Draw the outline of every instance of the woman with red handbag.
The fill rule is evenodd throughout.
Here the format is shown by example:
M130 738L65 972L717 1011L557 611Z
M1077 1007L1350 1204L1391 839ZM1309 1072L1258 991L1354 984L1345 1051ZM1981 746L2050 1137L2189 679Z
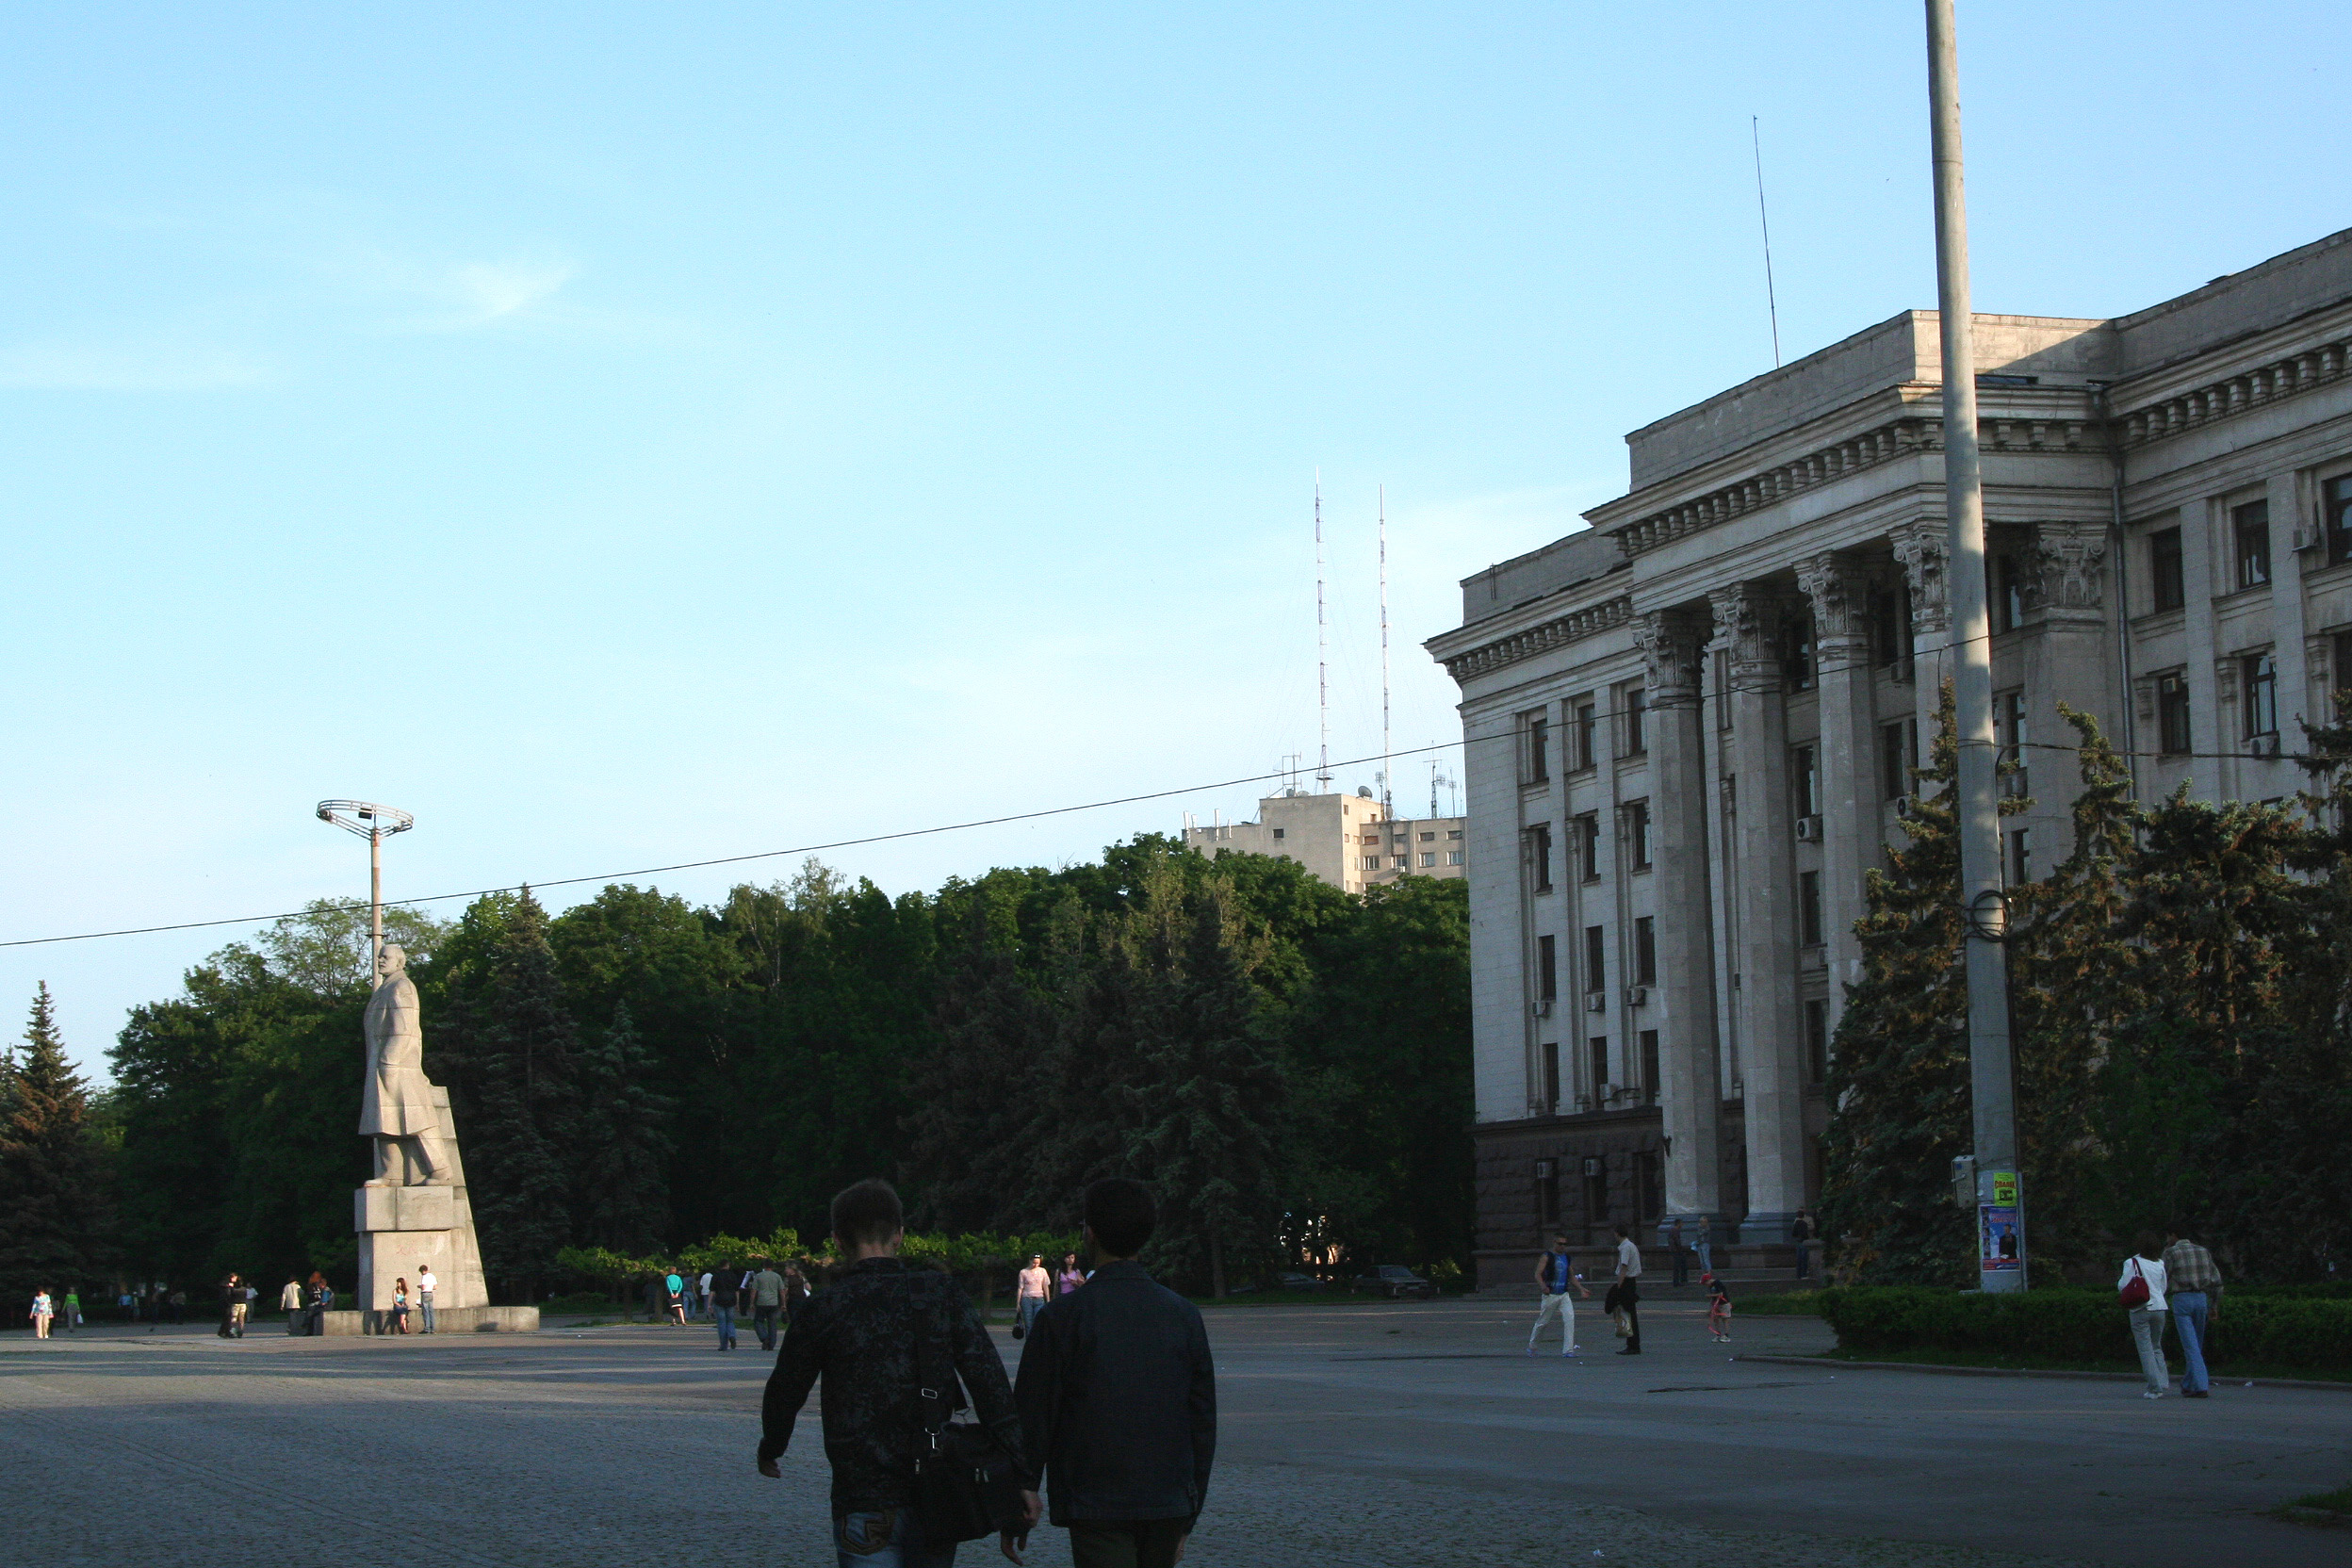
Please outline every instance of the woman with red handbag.
M2137 1238L2137 1254L2127 1260L2117 1284L2120 1304L2127 1309L2133 1340L2148 1385L2143 1397L2152 1399L2162 1398L2169 1387L2169 1373L2163 1348L2167 1311L2166 1293L2168 1282L2165 1266L2162 1261L2163 1240L2152 1233L2144 1233Z

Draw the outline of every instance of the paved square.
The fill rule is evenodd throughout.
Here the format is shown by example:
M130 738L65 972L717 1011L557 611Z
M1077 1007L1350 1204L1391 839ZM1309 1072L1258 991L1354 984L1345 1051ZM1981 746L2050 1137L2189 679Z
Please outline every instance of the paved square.
M1947 1378L1737 1364L1707 1340L1695 1308L1657 1304L1644 1313L1650 1354L1618 1359L1598 1317L1582 1317L1591 1360L1523 1355L1532 1303L1475 1302L1212 1310L1225 1434L1208 1511L1188 1564L1593 1562L1647 1565L1994 1564L2035 1560L2342 1565L2352 1554L2342 1535L2264 1518L2278 1501L2352 1479L2352 1393L2221 1389L2206 1402L2142 1401L2130 1383ZM751 1470L765 1356L716 1353L708 1329L619 1328L423 1339L290 1339L266 1325L237 1343L197 1330L0 1337L1 1485L17 1558L62 1564L209 1560L605 1564L678 1553L788 1564L825 1562L826 1481L811 1403L779 1485ZM1818 1322L1742 1321L1733 1350L1802 1351L1827 1342ZM1067 1563L1064 1537L1048 1527L1034 1542L1031 1562ZM992 1544L974 1544L959 1560L998 1561Z

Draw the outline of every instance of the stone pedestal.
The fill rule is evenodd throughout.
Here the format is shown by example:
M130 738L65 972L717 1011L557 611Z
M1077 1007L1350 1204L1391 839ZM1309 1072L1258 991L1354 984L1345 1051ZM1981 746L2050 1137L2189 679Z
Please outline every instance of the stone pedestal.
M440 1327L454 1327L450 1313L488 1308L489 1302L446 1086L432 1088L449 1168L449 1184L362 1187L354 1193L354 1220L358 1245L358 1289L354 1319L370 1319L390 1310L395 1279L407 1279L414 1313L417 1280L428 1265L436 1276L435 1309ZM421 1328L421 1315L412 1315L412 1329Z

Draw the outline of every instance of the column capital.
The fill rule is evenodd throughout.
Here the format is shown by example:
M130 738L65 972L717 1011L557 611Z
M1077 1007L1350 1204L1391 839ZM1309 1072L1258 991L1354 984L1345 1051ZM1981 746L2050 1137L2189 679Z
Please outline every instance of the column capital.
M1759 582L1747 581L1710 591L1709 597L1717 637L1729 649L1733 687L1741 690L1778 689L1784 678L1781 665L1783 623L1792 604L1788 595Z
M1636 615L1632 623L1633 640L1643 659L1647 705L1653 708L1690 707L1700 701L1702 658L1711 629L1707 612L1693 607L1651 612Z
M1939 634L1949 629L1947 585L1948 538L1945 524L1937 521L1918 523L1895 533L1891 540L1894 553L1907 579L1912 597L1913 631L1917 634Z
M1869 572L1859 564L1832 550L1798 561L1795 567L1798 584L1813 613L1816 658L1822 669L1867 663L1870 656L1867 600L1870 585Z
M2033 525L2034 572L2031 580L2034 607L2064 615L2070 612L2095 613L2100 609L2104 560L2108 545L2105 527L2086 523L2049 521Z

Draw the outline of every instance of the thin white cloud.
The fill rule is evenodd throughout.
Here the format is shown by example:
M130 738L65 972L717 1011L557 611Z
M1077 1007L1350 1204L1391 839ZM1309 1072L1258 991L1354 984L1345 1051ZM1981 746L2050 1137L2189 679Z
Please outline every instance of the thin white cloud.
M466 306L469 324L479 325L531 312L555 295L572 276L574 270L568 264L544 265L517 262L466 263L449 270L449 284Z
M256 386L278 379L273 367L247 355L219 348L166 344L115 346L49 342L0 349L0 388L22 390L178 392Z

